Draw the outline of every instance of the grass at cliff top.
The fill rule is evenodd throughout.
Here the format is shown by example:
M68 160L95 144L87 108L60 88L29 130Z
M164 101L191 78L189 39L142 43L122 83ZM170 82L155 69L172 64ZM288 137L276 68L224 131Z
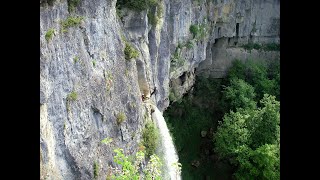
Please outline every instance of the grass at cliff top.
M192 180L205 179L208 177L211 179L220 179L222 180L231 178L232 171L230 166L225 162L216 160L213 150L213 145L212 136L206 137L205 138L201 137L201 131L206 131L209 133L211 127L213 131L216 131L217 124L217 120L221 119L222 113L218 108L221 96L221 80L217 79L209 81L214 83L208 84L209 80L197 78L195 86L195 90L192 97L189 95L185 96L180 103L177 102L173 104L165 111L164 115L173 138L178 154L180 163L182 164L182 171L181 175L184 180ZM191 163L199 161L200 165L196 167Z

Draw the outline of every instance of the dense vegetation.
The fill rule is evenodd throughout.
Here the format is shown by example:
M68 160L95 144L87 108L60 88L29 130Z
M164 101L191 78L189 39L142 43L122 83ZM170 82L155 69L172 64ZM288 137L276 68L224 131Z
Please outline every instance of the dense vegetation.
M118 0L117 2L117 6L118 8L125 7L131 9L131 10L140 11L148 9L148 8L157 4L157 0Z
M127 42L125 42L125 47L124 51L125 57L126 60L130 60L134 58L137 58L139 56L139 52L131 45Z
M142 143L146 150L146 156L149 157L153 154L155 154L155 151L157 147L158 143L158 138L159 134L158 130L152 121L148 121L145 126L142 133L142 139L143 139Z
M183 179L196 179L209 177L215 179L280 179L280 77L280 65L279 61L273 61L266 63L255 61L248 61L244 62L235 60L226 78L222 79L214 79L198 77L196 81L194 92L189 94L179 102L173 104L165 113L166 119L171 129L183 168L182 173Z
M115 168L110 166L108 174L106 178L108 180L138 180L142 179L149 180L159 180L161 179L160 174L161 176L161 168L162 164L160 160L156 155L152 155L149 162L145 165L143 169L141 167L145 159L145 152L143 151L138 151L133 157L127 156L124 154L123 149L118 148L113 151L117 154L114 157L114 162L121 166L119 170L116 166ZM143 174L142 172L141 174L141 169L142 169Z
M118 166L113 167L109 165L106 179L109 180L142 180L140 179L149 180L161 180L161 175L162 163L159 157L155 154L155 150L157 146L158 138L158 131L156 127L152 121L147 121L144 128L142 132L142 141L141 141L136 154L126 155L123 149L117 148L114 149L115 156L114 154L113 160ZM98 178L99 165L95 162L93 167L94 173L94 179ZM104 144L109 145L113 142L112 138L107 137L100 142Z
M221 161L217 162L214 161L213 140L212 142L213 133L216 129L218 117L222 118L221 110L219 110L217 102L220 102L221 95L215 92L221 91L221 80L218 80L198 78L195 85L194 92L189 94L180 101L171 105L164 113L164 115L173 138L179 157L179 161L183 166L181 175L184 180L203 179L210 175L210 179L219 179L219 177L227 177L230 173L230 168L227 163ZM202 131L207 133L205 137L200 136ZM209 84L209 82L214 82L216 83Z
M242 47L247 50L251 51L253 49L267 51L280 51L280 44L274 43L259 44L255 43L249 43L242 46Z

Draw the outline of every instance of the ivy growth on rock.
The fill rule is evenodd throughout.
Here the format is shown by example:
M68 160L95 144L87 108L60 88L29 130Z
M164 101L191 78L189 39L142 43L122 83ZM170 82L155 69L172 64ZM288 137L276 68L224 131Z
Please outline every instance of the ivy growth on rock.
M93 173L94 175L94 179L97 179L98 178L99 166L97 162L94 162L93 168L94 172Z
M80 16L71 16L66 19L60 22L60 23L62 27L61 31L64 33L68 31L68 28L77 26L78 25L79 25L84 18Z
M127 119L126 115L122 112L118 113L116 117L117 123L119 125Z
M68 2L68 11L70 12L74 12L76 6L77 7L78 6L81 1L82 0L70 0L66 1Z
M124 52L126 61L127 60L131 60L133 58L137 58L139 56L139 52L134 48L127 42L125 42L125 47Z
M45 35L45 39L48 41L50 41L54 35L55 34L55 30L53 28L49 28Z

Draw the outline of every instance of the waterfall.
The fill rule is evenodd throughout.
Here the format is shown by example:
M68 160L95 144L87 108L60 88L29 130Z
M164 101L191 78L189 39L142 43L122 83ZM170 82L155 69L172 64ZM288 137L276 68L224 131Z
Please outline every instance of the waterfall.
M160 145L158 149L160 152L163 159L164 165L164 171L165 175L164 179L167 180L181 180L181 174L180 176L181 171L178 166L178 156L176 152L176 150L169 132L167 125L163 116L156 106L152 105L153 109L154 109L154 113L152 113L152 117L156 122L159 130L160 136L160 141L161 141Z

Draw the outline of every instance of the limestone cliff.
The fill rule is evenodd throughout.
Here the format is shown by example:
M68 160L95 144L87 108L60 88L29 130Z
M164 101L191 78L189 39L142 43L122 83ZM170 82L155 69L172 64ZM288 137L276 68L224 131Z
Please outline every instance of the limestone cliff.
M158 5L154 8L138 12L124 8L120 10L116 8L116 0L83 0L74 5L67 0L40 0L40 139L41 179L93 179L93 163L99 164L99 174L98 179L105 179L108 170L107 166L113 164L112 157L112 147L120 147L130 154L136 152L141 135L142 128L146 118L150 118L150 111L140 98L143 93L148 97L156 86L156 92L151 98L162 112L169 104L169 95L171 101L178 99L191 88L194 82L195 74L202 74L214 77L223 77L231 62L235 58L279 58L279 52L246 51L240 46L249 42L266 43L280 43L280 0L274 0L163 0L158 0ZM127 43L139 51L139 56L127 61L124 51ZM102 144L101 140L108 137L114 140L110 145ZM119 123L119 114L125 115L125 122ZM190 33L190 27L194 28L194 33Z

